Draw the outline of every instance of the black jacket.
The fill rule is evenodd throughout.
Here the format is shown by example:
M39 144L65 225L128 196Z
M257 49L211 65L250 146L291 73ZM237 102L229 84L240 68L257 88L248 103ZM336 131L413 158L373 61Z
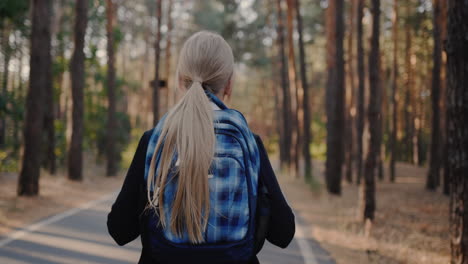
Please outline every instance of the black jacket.
M142 136L131 164L129 168L121 190L108 216L107 225L109 233L117 243L118 245L122 246L134 240L144 231L140 225L139 217L142 213L146 205L146 198L144 177L147 146L153 130L148 130ZM255 136L260 152L260 160L261 164L260 169L259 180L263 182L267 188L271 202L271 214L266 239L271 243L279 247L283 248L287 247L293 238L295 231L295 226L294 215L291 209L287 203L282 193L260 137ZM142 239L142 253L138 264L147 264L152 263L149 254L145 239ZM251 263L258 263L258 259L254 258Z

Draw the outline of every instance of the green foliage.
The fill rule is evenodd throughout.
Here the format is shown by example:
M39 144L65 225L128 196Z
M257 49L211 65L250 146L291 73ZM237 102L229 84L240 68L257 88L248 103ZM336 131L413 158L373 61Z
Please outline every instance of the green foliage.
M8 110L7 109L8 96L1 96L0 99L0 118L2 118L6 115Z
M18 169L19 164L19 160L6 150L0 150L0 172L16 172Z
M311 131L312 130L313 139L312 143L310 147L311 154L313 159L321 160L325 160L326 154L326 124L318 115L314 115L313 118L311 125L312 125Z
M86 69L87 80L84 98L85 114L84 148L87 150L96 150L99 159L103 159L105 156L107 137L107 120L108 116L107 105L107 89L105 89L107 75L106 74L106 67L101 66L96 56L97 48L92 48L90 57L86 58ZM130 136L131 128L130 119L127 113L121 111L117 111L116 116L117 120L116 141L116 152L118 161L122 161L122 153L127 147L130 141ZM127 82L121 78L117 78L116 83L116 94L117 102L122 101L125 95L121 87L128 86Z
M55 121L54 119L55 139L55 146L54 153L55 151L57 165L63 165L66 163L67 155L67 151L66 130L66 120L56 119Z
M8 18L16 23L22 22L21 19L23 15L25 15L29 7L29 2L31 1L25 0L4 0L0 1L0 17L3 18Z
M131 139L129 143L125 149L122 153L122 158L120 166L123 168L127 168L130 166L131 162L132 161L136 150L141 137L143 134L143 130L141 129L136 128L131 131Z
M117 48L122 42L124 38L124 33L119 26L116 26L114 29L113 33L114 41L114 48L117 49Z
M55 78L66 71L68 68L69 61L64 58L60 56L57 56L53 62L52 65L52 71L54 78Z
M9 126L13 127L13 124L15 121L19 129L20 126L23 122L24 110L24 98L15 94L8 90L6 95L0 98L0 117L8 120L7 127ZM7 137L5 143L7 148L0 150L0 171L7 172L12 172L17 171L19 162L19 142L17 142L11 137ZM7 132L13 132L13 129L7 129ZM17 132L21 135L20 131Z

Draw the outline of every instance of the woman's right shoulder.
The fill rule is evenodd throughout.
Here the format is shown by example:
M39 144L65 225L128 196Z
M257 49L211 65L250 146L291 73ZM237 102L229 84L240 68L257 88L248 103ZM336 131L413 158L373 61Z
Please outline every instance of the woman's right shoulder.
M147 130L143 133L142 138L145 139L149 140L149 139L153 133L154 129L155 128L150 128L152 129Z
M153 133L154 129L153 127L152 129L146 130L142 135L140 139L139 145L145 148L145 150Z

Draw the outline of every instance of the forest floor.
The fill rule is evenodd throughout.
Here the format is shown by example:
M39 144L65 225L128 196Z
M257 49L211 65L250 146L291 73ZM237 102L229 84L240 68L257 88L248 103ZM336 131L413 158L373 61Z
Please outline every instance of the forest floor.
M125 172L121 172L115 177L105 177L105 171L103 166L96 165L89 155L84 155L85 158L83 175L84 179L82 182L68 180L66 176L66 168L60 169L55 175L51 175L44 171L41 172L40 185L40 195L36 197L16 197L18 173L8 173L4 172L0 173L0 237L14 230L38 221L44 218L66 210L100 198L104 195L117 190L121 186Z
M316 162L314 175L318 182L313 188L304 184L302 180L281 177L280 182L287 198L296 212L310 227L306 235L319 241L322 247L328 251L338 264L357 263L361 264L370 263L424 263L433 264L449 263L450 246L449 239L449 227L448 216L449 198L439 192L429 192L424 189L427 169L407 164L397 164L396 183L389 183L387 179L377 182L376 196L377 206L375 220L371 227L366 227L358 217L359 195L359 187L354 184L348 184L344 183L341 196L334 196L327 193L323 183L323 163Z
M312 188L301 180L279 176L281 185L287 199L303 222L309 226L304 235L319 241L322 247L328 251L338 264L395 263L449 263L449 241L448 207L450 199L439 192L429 192L424 189L426 169L406 164L397 164L397 183L390 183L386 180L377 182L377 208L374 222L371 228L365 228L358 216L359 187L354 184L343 184L341 197L330 195L326 192L323 182L323 163L316 161L314 175L318 183ZM105 177L104 167L95 165L89 157L85 161L84 182L76 182L67 180L65 171L60 171L53 176L43 172L40 181L40 197L16 197L17 173L0 173L0 236L49 216L100 198L104 195L119 189L122 183L125 172L119 173L117 177Z

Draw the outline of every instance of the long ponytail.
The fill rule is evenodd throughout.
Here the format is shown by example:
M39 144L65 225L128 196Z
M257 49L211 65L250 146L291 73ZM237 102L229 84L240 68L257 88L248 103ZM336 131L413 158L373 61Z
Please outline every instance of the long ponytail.
M178 160L177 192L172 203L172 213L169 225L172 232L181 237L186 230L190 240L195 243L203 242L202 234L206 227L210 205L208 183L208 172L214 154L215 140L212 109L209 100L206 96L200 81L194 81L182 99L169 114L164 125L161 135L158 140L149 171L154 172L156 152L162 147L159 172L155 181L153 178L155 173L150 173L148 180L148 186L154 186L155 191L159 185L159 195L149 202L154 206L157 202L162 226L166 226L164 206L164 192L167 181L167 176L171 167L174 151L177 150Z
M149 206L157 210L161 224L164 228L169 227L172 233L180 237L186 232L190 241L194 243L200 243L204 241L203 234L207 226L210 208L208 173L214 154L216 140L214 132L212 107L209 100L204 91L204 87L212 92L216 93L227 85L232 75L234 62L232 51L226 41L220 35L203 31L195 34L186 41L180 53L176 79L178 88L184 88L186 92L182 99L169 111L157 142L151 162L147 181ZM172 209L169 224L166 220L166 213L164 209L164 191L167 184L169 171L173 169L173 158L176 153L178 157L177 165L177 189L171 205ZM156 165L156 154L161 151L160 162ZM154 190L157 194L151 195L150 190Z

